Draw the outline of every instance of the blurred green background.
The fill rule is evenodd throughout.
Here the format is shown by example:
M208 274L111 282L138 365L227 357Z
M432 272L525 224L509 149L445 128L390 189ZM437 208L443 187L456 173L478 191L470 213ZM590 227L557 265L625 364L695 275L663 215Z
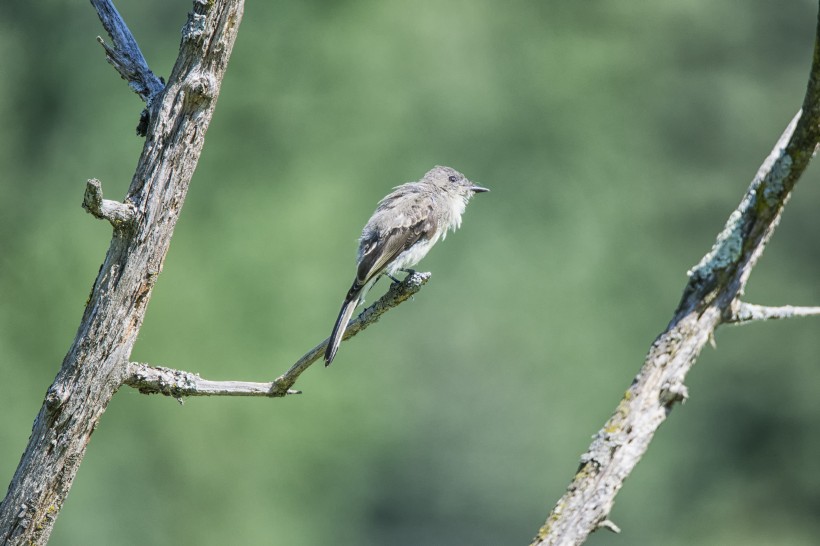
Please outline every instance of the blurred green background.
M342 348L332 368L312 367L297 384L306 394L286 399L192 399L184 404L123 389L114 397L95 435L52 537L54 545L289 544L526 544L568 483L590 438L607 419L679 300L687 271L704 254L802 99L812 50L817 5L807 0L690 0L658 2L324 2L249 2L204 151L132 359L199 372L209 379L271 380L328 333L353 275L356 238L379 199L395 185L418 178L434 164L449 164L492 191L470 204L462 230L434 249L418 268L434 274L421 293ZM84 2L11 0L0 4L0 412L0 482L8 483L24 449L33 419L77 328L86 298L108 245L111 229L79 208L86 178L98 177L109 199L124 196L143 142L133 135L142 105L106 62L95 37L103 32L92 8ZM596 533L588 544L816 544L820 528L820 402L820 321L807 319L722 329L688 378L691 400L673 412L619 496L612 515L623 534ZM819 304L818 169L803 178L775 237L752 276L747 300L767 304ZM118 4L155 73L169 75L190 1L149 1Z

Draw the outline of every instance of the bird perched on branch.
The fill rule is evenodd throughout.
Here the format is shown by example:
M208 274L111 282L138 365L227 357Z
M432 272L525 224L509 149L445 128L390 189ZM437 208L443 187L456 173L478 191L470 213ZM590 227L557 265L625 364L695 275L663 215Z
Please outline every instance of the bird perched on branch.
M459 228L466 205L474 194L490 190L474 184L458 171L448 167L436 166L425 174L421 180L400 185L379 202L376 210L363 229L359 242L356 276L345 298L332 332L324 357L326 367L333 361L354 310L364 299L367 292L381 275L386 275L395 281L394 275L399 271L405 271L419 262L439 239L444 239L448 231Z

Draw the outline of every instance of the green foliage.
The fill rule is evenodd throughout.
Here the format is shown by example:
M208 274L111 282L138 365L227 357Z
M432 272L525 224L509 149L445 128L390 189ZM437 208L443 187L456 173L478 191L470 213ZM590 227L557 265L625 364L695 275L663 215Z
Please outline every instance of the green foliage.
M555 2L314 2L249 2L203 155L132 359L191 370L213 379L271 380L328 333L354 273L355 240L380 196L438 163L451 165L493 191L470 204L462 230L435 248L419 267L434 274L423 292L342 348L333 367L310 369L297 384L306 394L283 400L195 399L184 405L122 389L103 418L54 533L52 544L522 544L530 540L569 481L591 436L613 411L654 337L668 321L685 284L685 272L707 252L759 165L801 102L812 49L816 4L803 1ZM0 117L0 445L0 482L10 480L43 397L72 339L111 232L80 209L86 178L97 177L109 199L124 195L143 142L133 135L142 105L107 64L94 37L102 32L90 6L54 0L36 3L6 2L0 8ZM688 380L691 401L674 412L619 497L612 518L624 531L620 536L598 533L589 544L814 544L820 529L820 476L816 469L820 340L815 319L719 330L717 352L708 348ZM818 171L810 170L750 283L748 300L768 304L818 304ZM157 74L169 74L188 4L151 1L119 6Z

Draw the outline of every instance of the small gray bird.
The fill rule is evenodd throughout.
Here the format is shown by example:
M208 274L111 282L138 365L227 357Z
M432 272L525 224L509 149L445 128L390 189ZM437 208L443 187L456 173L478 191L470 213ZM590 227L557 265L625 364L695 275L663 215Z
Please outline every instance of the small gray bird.
M332 332L324 357L326 367L333 361L355 308L363 301L368 290L382 274L392 278L397 272L413 266L419 262L439 239L445 239L448 230L456 230L460 225L467 203L474 194L490 190L474 184L458 171L448 167L435 166L420 181L406 183L397 187L379 202L376 210L363 229L359 242L356 277L345 298Z

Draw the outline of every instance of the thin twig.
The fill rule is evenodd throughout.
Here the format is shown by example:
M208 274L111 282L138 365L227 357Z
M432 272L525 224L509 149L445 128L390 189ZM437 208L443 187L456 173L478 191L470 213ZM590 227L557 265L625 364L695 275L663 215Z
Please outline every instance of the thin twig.
M820 315L820 307L810 306L764 306L742 302L738 302L732 308L730 317L724 320L724 323L737 325L744 324L751 322L784 319L788 318L814 316Z
M377 321L385 312L412 297L432 277L430 272L414 272L410 273L401 283L392 283L387 293L371 306L367 308L355 319L351 322L342 339L347 340ZM321 357L329 342L329 338L312 349L301 358L284 374L275 380L276 390L281 393L291 388L301 373Z

